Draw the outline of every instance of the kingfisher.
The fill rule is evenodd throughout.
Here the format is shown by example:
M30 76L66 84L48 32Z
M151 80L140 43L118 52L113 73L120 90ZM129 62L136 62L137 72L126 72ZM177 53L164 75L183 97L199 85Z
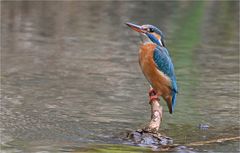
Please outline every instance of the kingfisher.
M170 55L165 45L164 40L164 36L163 32L156 27L152 25L147 24L142 26L127 22L126 25L136 32L140 33L141 38L141 42L139 50L139 64L142 71L145 77L148 81L150 85L149 96L149 104L155 100L159 101L159 97L162 97L166 101L169 111L169 113L173 113L176 102L176 98L178 91L177 82L174 70L174 66L171 59Z

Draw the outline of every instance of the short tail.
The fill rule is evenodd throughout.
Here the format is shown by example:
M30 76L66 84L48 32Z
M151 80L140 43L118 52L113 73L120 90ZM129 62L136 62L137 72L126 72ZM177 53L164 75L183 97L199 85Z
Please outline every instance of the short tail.
M174 91L172 91L172 98L170 98L166 100L167 102L168 107L170 115L171 114L172 114L174 110L176 103L176 99L177 93Z
M176 103L176 99L177 93L174 91L173 90L172 97L172 111L173 113Z

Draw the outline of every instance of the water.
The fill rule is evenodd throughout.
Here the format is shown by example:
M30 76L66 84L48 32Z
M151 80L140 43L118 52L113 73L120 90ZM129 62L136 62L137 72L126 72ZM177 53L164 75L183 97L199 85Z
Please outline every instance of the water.
M150 152L144 148L122 146L121 135L128 130L133 130L143 126L150 118L150 109L147 95L148 85L138 65L138 48L139 40L138 35L123 24L128 21L140 24L150 24L157 25L166 34L166 43L173 59L180 91L177 100L176 110L173 115L169 115L165 102L160 102L164 107L164 117L160 132L172 137L175 144L186 145L192 142L239 136L239 41L238 16L239 10L237 1L203 2L113 2L24 2L2 2L1 21L1 141L2 152L70 152L74 151L85 152L116 152L120 149L124 152ZM215 143L191 148L179 147L176 152L188 151L197 152L205 151L210 152L239 152L239 141L229 141L222 143ZM206 124L210 127L205 130L198 129L199 124Z

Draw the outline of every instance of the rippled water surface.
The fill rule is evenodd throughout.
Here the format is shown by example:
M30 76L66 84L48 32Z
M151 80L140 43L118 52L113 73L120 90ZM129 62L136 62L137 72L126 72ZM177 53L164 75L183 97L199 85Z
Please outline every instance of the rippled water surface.
M152 24L160 27L166 36L166 44L174 61L178 84L180 89L174 114L169 115L165 102L160 102L164 107L164 117L160 132L172 137L176 144L186 145L192 142L239 136L239 38L239 15L239 2L235 1L207 2L190 2L186 1L178 2L126 2L122 1L116 2L40 2L1 2L1 124L1 148L3 152L50 152L93 151L101 145L108 144L123 144L121 137L122 133L142 127L150 118L150 109L147 95L148 85L138 65L138 48L139 40L138 35L126 27L124 23L129 21L139 24ZM199 152L203 151L214 152L239 152L239 141L229 141L222 143L217 143L189 148L188 151ZM150 152L138 147L124 152ZM198 128L199 124L206 124L210 127L204 131ZM126 148L126 146L116 145L114 151ZM178 147L175 152L182 152ZM100 149L95 152L106 151Z

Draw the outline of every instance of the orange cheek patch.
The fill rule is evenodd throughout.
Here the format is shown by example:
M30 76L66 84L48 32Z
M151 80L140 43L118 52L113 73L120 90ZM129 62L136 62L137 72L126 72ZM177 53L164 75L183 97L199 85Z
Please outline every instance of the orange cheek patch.
M155 33L151 33L159 40L161 39L161 36Z

